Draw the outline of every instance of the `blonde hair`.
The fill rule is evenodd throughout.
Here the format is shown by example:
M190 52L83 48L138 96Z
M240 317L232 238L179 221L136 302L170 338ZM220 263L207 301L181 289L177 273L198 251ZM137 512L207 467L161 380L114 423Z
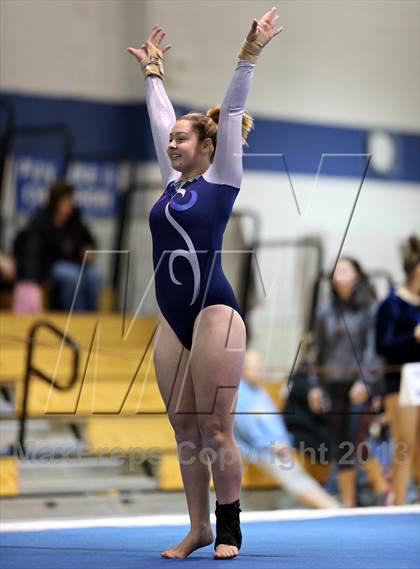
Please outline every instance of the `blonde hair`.
M206 114L194 113L188 113L178 118L177 120L187 120L191 121L193 129L197 132L199 141L203 141L207 138L210 138L213 144L213 151L210 157L210 161L213 161L214 155L216 149L217 141L218 125L220 113L220 105L215 105L207 110ZM254 127L254 122L252 117L248 114L245 111L242 120L242 145L248 146L247 141L248 134Z

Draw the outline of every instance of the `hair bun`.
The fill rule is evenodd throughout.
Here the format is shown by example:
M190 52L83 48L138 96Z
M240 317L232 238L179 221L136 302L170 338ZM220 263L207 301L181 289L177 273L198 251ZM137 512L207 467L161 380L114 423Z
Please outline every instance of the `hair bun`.
M220 107L221 106L217 105L212 107L205 113L205 117L206 116L210 118L218 125L220 113Z
M242 145L247 145L247 138L249 133L254 127L254 122L252 117L248 113L244 112L242 119L242 127L241 131L242 137ZM220 111L220 105L215 105L207 110L205 115L213 120L217 124L219 123Z

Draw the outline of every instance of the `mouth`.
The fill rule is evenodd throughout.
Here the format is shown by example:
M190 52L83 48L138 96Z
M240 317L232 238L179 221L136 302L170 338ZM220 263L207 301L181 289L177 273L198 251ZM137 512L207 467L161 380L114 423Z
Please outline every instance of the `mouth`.
M181 155L180 154L174 153L175 154L171 154L170 157L173 160L175 160L181 157Z

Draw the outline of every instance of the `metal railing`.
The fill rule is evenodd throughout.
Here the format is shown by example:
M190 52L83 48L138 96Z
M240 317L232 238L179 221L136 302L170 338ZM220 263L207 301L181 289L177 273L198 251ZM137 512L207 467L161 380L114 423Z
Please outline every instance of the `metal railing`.
M31 326L27 339L26 369L24 378L23 391L22 407L20 415L20 423L18 443L22 452L25 452L25 441L26 427L28 416L28 405L30 385L32 377L37 377L53 387L55 389L62 391L67 391L71 389L77 380L78 375L80 355L77 343L64 333L57 327L49 322L45 321L39 321ZM38 331L47 329L63 341L71 350L73 355L72 366L72 370L68 381L64 383L58 383L55 379L50 377L33 364L33 357L35 346L35 341Z

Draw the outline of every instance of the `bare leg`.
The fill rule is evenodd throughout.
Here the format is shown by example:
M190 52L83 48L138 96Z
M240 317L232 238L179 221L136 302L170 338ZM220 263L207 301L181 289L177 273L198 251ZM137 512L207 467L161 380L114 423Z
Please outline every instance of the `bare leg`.
M418 409L410 406L400 407L398 400L398 393L393 393L388 395L385 401L386 411L389 417L395 446L392 467L392 484L394 496L394 505L401 505L405 504L407 489L411 474L411 466L413 458L415 454L416 432L416 428Z
M296 495L296 498L303 504L313 508L326 509L334 509L340 507L340 503L327 493L321 486L317 487L312 490L306 490Z
M344 469L339 469L337 475L337 483L339 488L340 496L342 502L344 506L349 507L356 507L356 468L346 468Z
M417 420L416 431L415 450L416 448L414 459L414 465L413 463L414 471L414 475L417 483L418 493L418 501L420 501L420 408L417 406Z
M362 462L361 466L366 473L369 481L374 491L378 493L382 493L386 491L386 482L382 468L379 462L375 456L373 456L366 461Z
M209 494L210 472L209 464L199 456L201 446L201 437L195 412L195 399L191 375L188 368L188 360L189 352L182 345L165 319L161 316L160 323L155 341L153 354L156 373L160 390L168 412L169 419L174 430L178 446L178 455L191 524L191 530L182 542L162 552L162 557L183 559L196 549L208 545L213 542L214 538L210 523L209 506Z
M241 456L233 436L232 431L237 390L243 369L246 341L246 330L242 319L236 311L226 305L212 305L203 309L195 322L190 364L196 398L197 416L204 449L208 449L212 467L212 473L217 499L220 504L230 504L239 498L242 476ZM219 544L215 553L215 558L229 558L237 555L238 550L236 546Z
M283 488L298 499L302 504L315 508L337 508L341 506L319 483L306 472L297 459L293 449L287 447L282 452L277 455L274 461L265 461L262 456L263 463L260 465L268 472L277 480L278 480ZM294 460L289 460L291 456Z

